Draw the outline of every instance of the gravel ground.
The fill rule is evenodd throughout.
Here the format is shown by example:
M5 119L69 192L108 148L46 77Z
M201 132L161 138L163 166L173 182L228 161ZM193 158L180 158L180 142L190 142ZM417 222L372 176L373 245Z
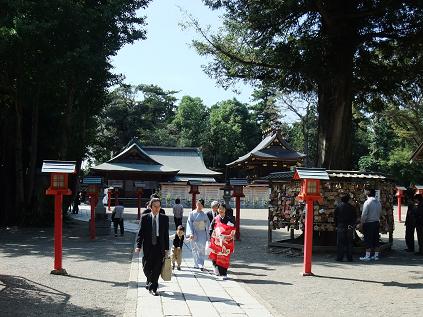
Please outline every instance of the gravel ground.
M335 254L313 254L313 267L314 277L301 277L303 256L297 251L275 249L277 253L267 252L267 210L255 210L243 209L241 224L241 241L237 242L229 274L235 274L238 279L278 316L395 316L419 316L423 309L423 258L404 252L404 224L396 224L393 251L383 255L379 262L363 263L359 261L339 263L334 261ZM49 273L53 266L53 229L0 229L0 316L121 316L124 311L133 245L134 234L126 233L124 238L100 237L95 241L89 241L86 222L70 221L64 225L63 264L70 276L54 276ZM289 233L283 230L273 232L273 240L288 238ZM128 209L127 221L134 221L136 210ZM173 230L173 218L170 216L171 226ZM171 215L170 209L166 209L167 214Z
M356 261L352 263L346 262L339 263L335 261L335 254L314 254L312 272L317 275L313 277L301 277L303 266L303 256L298 252L286 252L275 254L266 251L267 241L267 210L242 210L241 231L241 241L236 244L236 249L230 271L237 275L239 281L244 283L276 311L279 316L392 316L396 315L409 316L416 316L421 315L423 308L423 258L403 251L405 247L404 236L404 225L396 222L396 229L394 233L394 245L392 251L383 255L379 262L364 263L358 260L359 254L354 255ZM274 240L289 238L289 234L283 230L274 231ZM402 213L405 220L405 208Z
M69 276L58 276L49 274L54 265L53 228L0 229L0 316L118 316L123 314L130 270L131 252L133 248L134 234L126 233L124 237L99 237L94 241L90 241L88 237L88 223L75 221L67 221L64 226L63 233L63 266L68 272Z

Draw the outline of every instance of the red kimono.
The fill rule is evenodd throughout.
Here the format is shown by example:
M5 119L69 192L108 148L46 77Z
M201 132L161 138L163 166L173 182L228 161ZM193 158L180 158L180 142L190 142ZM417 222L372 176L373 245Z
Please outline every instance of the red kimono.
M215 225L210 241L210 250L209 258L214 261L215 261L217 265L224 268L228 268L230 264L230 256L234 251L234 242L233 238L235 233L235 227L222 223L219 215L215 219Z

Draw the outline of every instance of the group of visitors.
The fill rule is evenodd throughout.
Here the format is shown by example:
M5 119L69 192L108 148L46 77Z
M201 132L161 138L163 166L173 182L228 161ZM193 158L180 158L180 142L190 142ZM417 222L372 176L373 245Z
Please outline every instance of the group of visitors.
M344 255L346 255L348 261L353 261L352 253L355 230L357 226L363 233L366 250L365 256L358 258L362 261L379 261L379 234L380 218L383 214L381 203L375 196L376 192L373 188L366 190L367 198L363 205L361 216L357 225L357 214L355 209L349 202L351 196L347 193L341 197L341 201L337 206L335 210L335 221L337 236L337 261L343 261ZM416 231L419 245L419 251L414 254L419 255L423 255L423 195L412 193L409 197L409 202L405 224L406 228L405 238L408 252L414 252L414 231Z
M194 268L202 271L206 270L204 265L207 252L213 264L216 276L221 280L227 279L227 272L230 262L230 256L234 249L235 222L231 212L227 212L226 204L213 201L211 205L212 210L206 213L204 211L205 200L199 199L196 203L196 208L189 213L186 225L186 235L185 228L182 224L183 207L177 198L173 210L176 232L173 238L172 249L172 268L181 270L182 253L185 237L190 243L194 261ZM169 218L165 215L159 198L152 196L140 220L140 225L135 252L143 251L143 270L146 277L146 287L152 295L157 296L158 281L164 260L169 254Z

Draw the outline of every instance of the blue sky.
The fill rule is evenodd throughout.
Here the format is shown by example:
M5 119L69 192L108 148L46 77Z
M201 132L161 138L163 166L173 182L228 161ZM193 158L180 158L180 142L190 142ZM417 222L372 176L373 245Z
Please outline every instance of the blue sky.
M182 30L178 24L185 20L184 14L179 7L188 12L198 19L202 25L210 25L215 29L220 25L219 14L204 6L201 0L153 0L145 11L140 11L139 14L147 16L147 40L137 42L132 45L127 45L121 49L117 55L111 59L115 69L115 73L122 73L126 78L125 82L129 84L154 84L166 90L180 90L176 97L180 98L184 95L189 95L193 97L199 97L203 100L205 105L210 106L217 102L235 97L242 102L249 102L252 88L241 83L235 88L242 93L237 95L232 89L225 90L217 85L215 81L207 76L201 69L201 65L207 64L207 58L199 56L193 48L189 46L192 40L199 37L194 30Z

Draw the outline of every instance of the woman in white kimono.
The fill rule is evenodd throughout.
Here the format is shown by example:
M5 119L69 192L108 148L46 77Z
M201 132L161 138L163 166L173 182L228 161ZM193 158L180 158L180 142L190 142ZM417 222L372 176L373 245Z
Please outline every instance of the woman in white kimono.
M187 222L186 230L186 236L190 239L191 243L192 252L194 261L194 268L200 268L203 272L204 268L205 254L205 250L206 242L209 241L209 236L208 232L210 224L209 217L203 212L204 203L204 199L199 199L196 204L196 209L190 212Z

